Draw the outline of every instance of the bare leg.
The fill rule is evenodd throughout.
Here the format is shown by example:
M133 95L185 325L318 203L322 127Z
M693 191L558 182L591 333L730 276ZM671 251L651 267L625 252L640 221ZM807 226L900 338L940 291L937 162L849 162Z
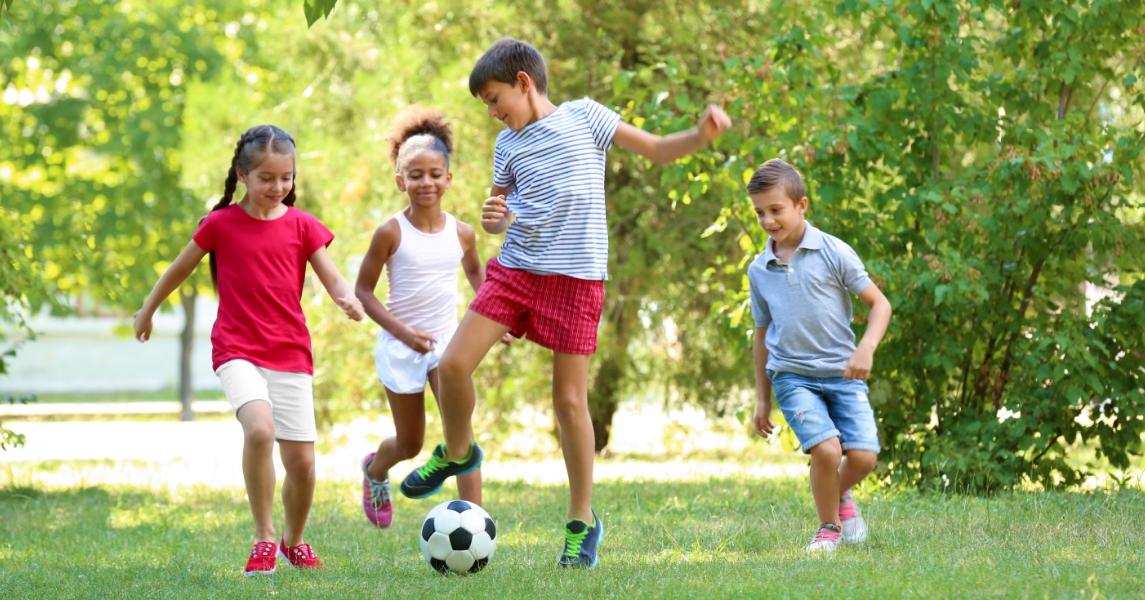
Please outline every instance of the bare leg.
M877 461L877 453L863 450L847 450L839 468L840 484L840 495L860 482L873 471Z
M425 433L425 403L424 392L409 394L397 394L386 388L386 393L397 434L382 441L368 468L369 477L377 481L384 481L389 475L389 470L399 462L415 457L423 448Z
M567 519L579 519L591 525L593 521L591 506L595 444L593 427L588 409L588 376L590 356L554 352L553 383L553 406L560 425L562 450L570 485L570 502Z
M457 482L458 492L460 499L482 506L482 493L481 472L480 467L470 473L463 475L457 477ZM434 369L428 375L429 384L436 400L440 398L440 392L439 369ZM470 424L470 438L473 438L472 427ZM441 410L440 400L438 400L439 412L445 413Z
M287 547L293 547L303 543L303 534L313 499L315 486L314 451L314 443L283 440L279 440L281 458L286 472L282 494L285 516L285 526L284 537Z
M464 317L446 350L439 365L441 394L439 401L447 449L446 458L450 460L462 460L468 455L472 439L472 416L475 404L475 392L471 376L478 365L490 349L510 328L469 310Z
M833 437L811 448L811 464L810 471L811 487L819 519L821 524L834 524L842 528L838 516L839 506L839 501L841 493L839 472L842 454L838 437Z
M273 506L276 481L273 460L273 450L275 431L271 408L268 401L252 401L242 405L235 416L244 430L243 471L247 494L255 526L256 542L278 542L273 525Z

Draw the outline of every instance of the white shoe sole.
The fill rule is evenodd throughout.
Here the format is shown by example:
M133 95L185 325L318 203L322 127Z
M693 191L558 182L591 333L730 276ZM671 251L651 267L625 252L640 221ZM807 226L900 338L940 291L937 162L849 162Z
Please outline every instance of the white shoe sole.
M257 575L267 575L275 573L276 568L266 571L251 571L244 573L248 577L253 577Z

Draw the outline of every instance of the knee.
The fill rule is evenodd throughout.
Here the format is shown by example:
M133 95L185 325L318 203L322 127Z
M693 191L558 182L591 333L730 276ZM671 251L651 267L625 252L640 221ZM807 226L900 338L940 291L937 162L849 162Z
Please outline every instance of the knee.
M832 468L837 468L841 462L842 458L842 450L838 437L833 437L818 444L810 450L812 460L819 463Z
M869 472L874 469L877 461L877 454L871 451L859 450L848 450L846 454L848 465L852 470L862 472Z
M553 408L559 419L563 421L570 418L574 418L582 413L588 415L587 398L580 394L571 393L558 393L553 396Z
M407 460L416 457L420 452L423 447L424 441L424 437L412 437L402 438L400 437L396 439L394 448L397 455L398 460Z
M287 457L283 457L283 465L288 474L295 476L308 476L314 472L314 466L315 462L313 453L297 452Z
M467 371L466 365L455 356L447 351L443 356L438 366L438 374L440 379L453 381L464 380L473 374Z
M260 424L253 424L245 428L244 437L245 444L252 447L265 448L273 446L275 438L275 432L273 424L270 423Z

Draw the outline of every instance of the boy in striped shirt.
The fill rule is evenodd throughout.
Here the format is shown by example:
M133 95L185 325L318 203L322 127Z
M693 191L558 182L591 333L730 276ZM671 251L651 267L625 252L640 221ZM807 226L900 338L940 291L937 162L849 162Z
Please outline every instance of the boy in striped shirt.
M608 243L604 189L605 153L613 143L659 164L668 164L706 145L731 125L722 109L709 105L694 128L660 138L621 121L619 114L588 98L555 105L547 98L547 72L543 56L530 45L507 37L493 44L478 62L469 77L470 92L487 104L490 116L507 124L495 142L493 191L482 207L482 227L491 234L507 233L499 257L489 260L486 278L440 362L441 411L446 442L436 448L429 462L409 475L400 488L407 497L419 498L434 494L448 477L468 473L481 465L482 452L473 439L471 421L476 397L471 376L490 348L507 332L518 338L525 337L553 351L553 405L561 430L561 443L570 485L570 503L560 566L594 567L604 528L591 506L594 436L587 403L589 358L595 351L607 277Z

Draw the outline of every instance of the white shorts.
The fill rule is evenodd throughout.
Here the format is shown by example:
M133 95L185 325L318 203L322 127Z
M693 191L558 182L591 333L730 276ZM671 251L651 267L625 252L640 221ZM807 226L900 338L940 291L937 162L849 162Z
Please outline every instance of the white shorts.
M233 359L220 366L216 371L228 402L237 415L240 408L249 402L257 400L267 401L270 405L275 426L275 438L279 440L306 442L317 442L317 433L314 409L312 376L305 373L277 371L257 366L246 360Z
M438 367L442 356L455 330L451 330L441 334L434 334L437 341L432 350L424 354L420 354L401 341L383 332L379 335L375 349L375 360L377 375L381 383L391 392L399 394L411 394L423 392L428 381L428 374Z

